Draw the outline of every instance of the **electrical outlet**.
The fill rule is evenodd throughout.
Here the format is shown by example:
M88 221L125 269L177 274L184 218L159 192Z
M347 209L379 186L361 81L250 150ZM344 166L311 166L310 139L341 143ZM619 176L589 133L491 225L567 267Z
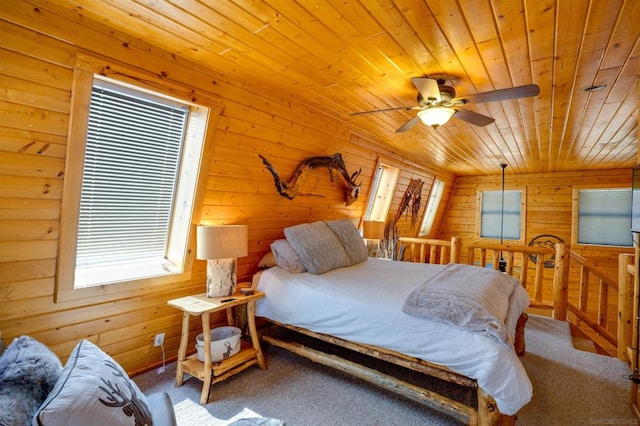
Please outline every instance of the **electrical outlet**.
M155 335L154 343L154 347L162 346L164 341L165 333L163 332L164 333L159 333Z

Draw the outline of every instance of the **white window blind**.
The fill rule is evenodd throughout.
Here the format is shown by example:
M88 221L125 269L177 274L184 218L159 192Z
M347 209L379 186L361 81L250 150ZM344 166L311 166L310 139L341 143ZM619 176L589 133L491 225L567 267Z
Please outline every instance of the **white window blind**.
M431 231L437 211L441 201L444 189L444 182L436 179L431 190L424 217L421 226L420 231L420 235L428 235Z
M381 164L377 168L372 185L365 215L365 220L370 221L380 221L385 222L391 204L393 193L399 174L399 169Z
M88 268L136 261L141 259L164 258L166 254L167 237L170 225L174 192L189 108L142 92L134 92L96 79L91 98L79 221L76 263L76 268Z
M578 244L585 244L621 246L629 247L633 245L631 230L631 189L611 189L579 190L578 220Z
M501 229L502 229L502 239L515 240L520 239L521 211L521 191L515 190L506 190L504 193L504 216L502 208L502 191L483 191L481 202L481 231L480 236L483 238L501 238ZM501 228L502 221L501 218L505 219Z

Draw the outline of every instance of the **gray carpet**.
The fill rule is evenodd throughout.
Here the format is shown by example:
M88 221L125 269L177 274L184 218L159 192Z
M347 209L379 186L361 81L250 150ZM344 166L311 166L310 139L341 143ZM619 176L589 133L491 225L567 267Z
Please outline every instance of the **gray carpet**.
M226 381L212 386L210 403L204 407L213 419L229 419L247 408L260 415L283 420L287 426L356 425L450 425L457 424L452 419L412 402L277 348L265 346L269 369L265 371L252 367ZM527 352L522 360L534 387L533 400L518 413L517 425L557 425L638 424L628 403L630 383L626 378L630 373L627 365L615 359L573 349L567 324L531 314L526 330ZM174 387L175 363L169 363L164 373L157 374L155 370L133 377L144 393L167 391L175 405L197 404L200 398L201 382L193 378L187 379L182 387ZM460 400L467 401L475 396L438 381L421 379L424 383Z

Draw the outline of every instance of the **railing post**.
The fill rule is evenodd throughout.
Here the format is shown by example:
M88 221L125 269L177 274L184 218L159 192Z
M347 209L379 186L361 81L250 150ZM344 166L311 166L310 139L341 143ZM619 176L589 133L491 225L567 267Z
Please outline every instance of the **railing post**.
M628 363L627 347L632 346L633 314L634 290L634 281L628 271L628 266L634 263L634 254L620 254L618 257L618 281L619 285L618 292L618 312L617 335L618 342L617 353L617 358Z
M607 328L608 318L608 287L606 283L601 279L599 281L599 287L598 310L598 324L605 329Z
M450 262L453 263L459 263L461 248L461 238L459 237L452 237L451 239L450 256Z
M589 268L584 265L580 265L579 293L578 302L578 309L586 314L588 310L588 300L589 278Z
M555 243L556 251L553 286L553 318L557 320L566 321L567 317L568 303L568 283L569 261L564 243Z

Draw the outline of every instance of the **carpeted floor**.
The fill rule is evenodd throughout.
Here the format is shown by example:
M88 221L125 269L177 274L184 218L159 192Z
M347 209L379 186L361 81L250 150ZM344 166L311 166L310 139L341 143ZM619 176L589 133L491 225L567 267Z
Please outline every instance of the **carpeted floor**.
M216 424L212 420L228 420L246 408L262 416L283 420L287 426L358 425L451 425L456 424L452 419L405 399L274 347L264 347L270 369L264 371L253 367L223 382L212 386L210 402L204 406L208 415L194 407L200 399L201 382L193 378L187 379L182 387L174 387L175 363L168 364L165 373L157 374L155 370L133 377L144 393L167 391L177 408L181 410L188 406L202 417L202 424ZM518 413L517 425L634 425L638 423L629 406L629 367L616 359L577 350L572 347L568 324L532 315L527 325L527 352L522 361L533 384L534 394L532 401ZM466 401L474 396L437 381L429 381L430 385ZM184 424L189 424L184 414L178 413Z

